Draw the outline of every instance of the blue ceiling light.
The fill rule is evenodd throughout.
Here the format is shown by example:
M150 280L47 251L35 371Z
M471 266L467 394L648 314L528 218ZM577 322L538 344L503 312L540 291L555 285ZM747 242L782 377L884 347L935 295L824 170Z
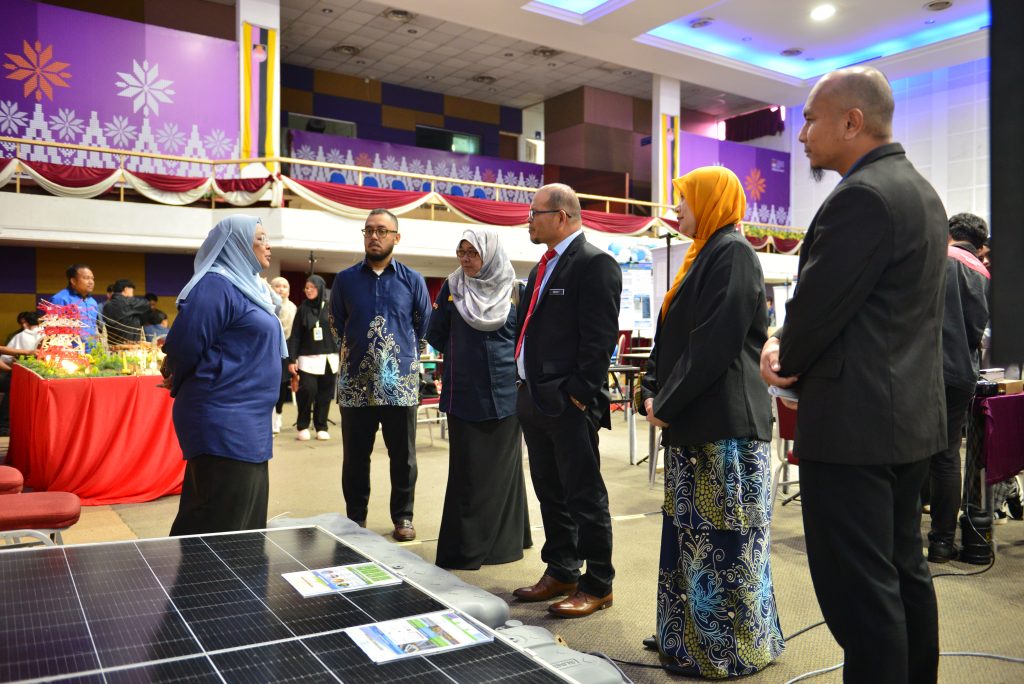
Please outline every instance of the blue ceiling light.
M608 14L630 3L634 0L534 0L524 5L522 9L579 25L584 25Z
M985 12L946 23L930 25L918 31L885 40L837 55L816 55L814 60L787 58L773 52L755 48L752 43L742 41L743 37L749 35L749 28L734 26L717 19L712 27L696 30L689 25L694 17L684 17L658 27L636 38L638 42L699 57L698 51L727 58L798 79L810 79L839 68L897 54L969 34L989 27L991 20L989 10ZM808 47L807 52L813 54L817 51Z

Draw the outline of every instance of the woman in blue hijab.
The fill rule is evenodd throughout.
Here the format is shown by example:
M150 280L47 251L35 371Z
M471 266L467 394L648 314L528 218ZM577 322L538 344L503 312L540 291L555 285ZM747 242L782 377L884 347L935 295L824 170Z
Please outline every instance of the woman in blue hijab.
M271 412L277 399L281 359L287 355L284 334L267 288L263 284L259 274L270 265L271 251L265 230L257 217L234 215L217 224L199 249L195 261L195 273L177 298L179 312L165 343L167 383L174 398L173 422L186 464L179 510L169 534L181 535L266 528L269 483L267 463L272 456Z

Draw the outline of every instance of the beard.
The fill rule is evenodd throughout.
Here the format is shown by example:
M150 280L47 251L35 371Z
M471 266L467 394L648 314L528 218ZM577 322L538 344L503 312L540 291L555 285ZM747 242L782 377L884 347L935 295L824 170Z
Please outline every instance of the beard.
M385 249L380 255L374 255L368 252L365 253L366 260L371 263L379 263L388 259L392 254L395 245L391 245Z
M810 172L812 179L816 182L820 182L823 180L825 173L825 169L821 167L811 167Z

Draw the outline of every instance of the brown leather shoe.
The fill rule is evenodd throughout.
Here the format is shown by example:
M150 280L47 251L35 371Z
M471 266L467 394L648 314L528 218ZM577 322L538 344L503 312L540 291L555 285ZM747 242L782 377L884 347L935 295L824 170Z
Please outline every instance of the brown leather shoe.
M549 606L549 612L560 617L572 618L588 616L599 610L611 607L613 600L613 593L603 597L594 596L577 590L565 600L557 602Z
M567 583L559 582L548 574L544 574L540 580L532 586L519 588L513 591L513 595L522 602L535 602L549 600L558 596L569 595L576 591L576 583Z
M416 537L416 533L411 520L405 519L395 523L395 527L392 535L395 540L401 542L413 541Z

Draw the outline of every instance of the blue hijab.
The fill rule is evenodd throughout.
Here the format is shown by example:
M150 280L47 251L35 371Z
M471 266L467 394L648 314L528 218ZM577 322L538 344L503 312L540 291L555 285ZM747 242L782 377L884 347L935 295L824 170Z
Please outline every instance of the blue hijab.
M256 229L260 221L257 217L242 215L232 215L221 221L214 227L196 254L194 265L194 275L178 295L176 303L180 305L203 276L210 272L218 273L227 279L247 298L271 315L275 316L275 307L268 290L259 276L262 268L253 251ZM287 357L287 345L282 328L281 335L280 354L282 358Z

